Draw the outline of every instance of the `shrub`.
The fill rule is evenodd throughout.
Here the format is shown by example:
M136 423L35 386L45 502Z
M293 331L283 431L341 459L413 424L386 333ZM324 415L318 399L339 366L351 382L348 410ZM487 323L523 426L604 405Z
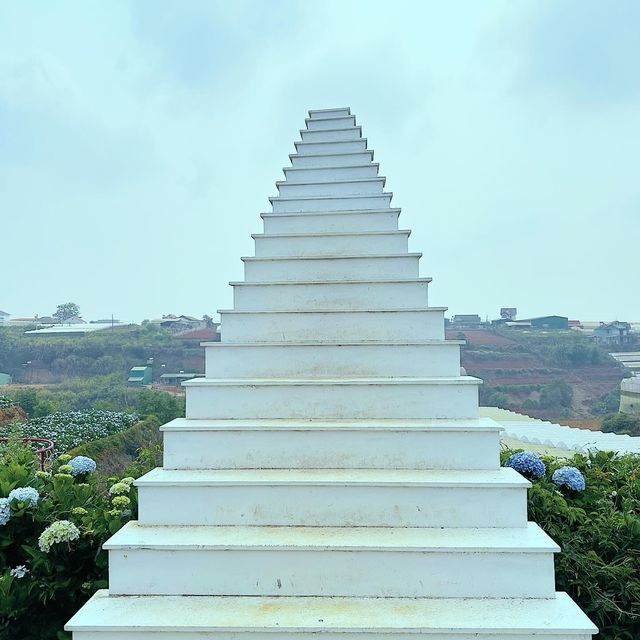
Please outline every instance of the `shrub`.
M558 590L568 592L600 629L599 640L637 640L640 636L640 506L640 456L629 454L620 457L612 452L599 452L588 456L576 455L568 462L576 471L566 472L567 461L543 456L547 469L546 475L534 481L528 496L529 518L540 525L562 548L562 553L556 556L556 581ZM513 451L503 451L502 456L503 463L512 455ZM563 486L558 486L551 480L554 476ZM565 486L567 480L573 484L574 490ZM584 490L579 479L578 472L584 481Z
M62 630L64 624L96 590L107 586L107 555L101 548L103 543L137 513L137 495L128 478L127 483L130 488L126 501L114 501L108 490L92 473L86 472L77 476L59 472L70 456L64 456L56 461L51 473L39 471L36 456L18 441L0 447L0 496L5 497L0 506L0 637L23 640L45 640L68 637ZM85 461L84 468L92 466Z
M627 434L633 436L640 436L640 416L636 416L622 413L613 413L607 415L603 418L601 430L606 433L610 433Z
M146 460L143 464L151 468L162 464L161 435L159 431L159 421L153 416L137 423L125 431L97 440L83 444L69 451L71 456L87 456L97 462L98 466L97 473L103 476L109 476L123 473L138 457ZM144 473L144 469L139 466L137 475Z

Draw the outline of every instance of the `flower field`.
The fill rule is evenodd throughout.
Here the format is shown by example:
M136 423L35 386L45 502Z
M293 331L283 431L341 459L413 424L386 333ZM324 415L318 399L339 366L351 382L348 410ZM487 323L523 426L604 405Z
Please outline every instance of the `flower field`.
M25 436L42 437L53 441L56 452L61 453L81 444L119 433L127 429L137 422L139 418L136 414L97 410L77 411L52 414L31 420L21 426L21 430Z

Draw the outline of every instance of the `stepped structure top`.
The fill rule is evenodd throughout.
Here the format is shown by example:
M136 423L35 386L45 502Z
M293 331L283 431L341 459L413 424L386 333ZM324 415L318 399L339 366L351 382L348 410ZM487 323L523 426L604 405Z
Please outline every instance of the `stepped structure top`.
M499 425L478 413L478 379L460 373L460 341L444 340L444 308L428 306L430 278L419 275L420 253L408 251L409 230L398 228L399 213L356 117L345 107L310 111L271 202L272 211L261 213L263 232L253 235L256 255L243 257L244 279L233 283L233 309L221 310L221 343L205 343L206 376L186 382L186 416L163 426L163 466L138 479L139 519L124 526L104 547L109 550L109 590L99 591L68 624L76 640L148 640L152 634L177 640L216 640L282 637L311 640L315 633L358 633L360 640L407 639L418 633L440 640L588 640L596 629L567 595L555 592L553 558L559 547L536 525L527 522L527 479L500 464Z

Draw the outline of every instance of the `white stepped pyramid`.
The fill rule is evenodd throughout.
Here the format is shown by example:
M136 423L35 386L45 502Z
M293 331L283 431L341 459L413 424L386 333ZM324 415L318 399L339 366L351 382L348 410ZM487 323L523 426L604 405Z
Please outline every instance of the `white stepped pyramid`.
M98 592L67 625L78 640L292 640L319 633L330 639L398 640L421 634L432 640L588 640L597 630L565 593L555 593L553 555L560 549L536 524L527 523L526 492L529 482L511 469L499 467L499 424L478 417L477 379L460 375L458 342L444 341L443 309L427 306L428 279L417 276L420 254L408 253L408 231L398 229L398 215L354 117L347 108L311 112L269 213L263 213L264 234L255 235L256 256L244 258L245 279L234 286L234 310L222 310L222 343L206 343L206 377L186 382L187 416L164 425L164 466L139 479L139 521L129 523L109 540L110 590Z

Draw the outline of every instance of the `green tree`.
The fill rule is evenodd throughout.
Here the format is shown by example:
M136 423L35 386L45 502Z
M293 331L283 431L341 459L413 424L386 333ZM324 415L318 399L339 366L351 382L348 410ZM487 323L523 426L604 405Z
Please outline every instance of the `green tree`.
M570 385L564 381L560 380L551 384L545 385L541 391L539 403L542 408L551 408L562 407L567 408L571 406L573 395L573 391Z
M61 323L70 318L74 316L79 316L80 312L79 306L75 303L71 302L69 302L62 304L58 305L56 310L53 314L53 317L57 319Z
M613 413L603 417L601 431L607 433L627 434L633 436L640 436L640 416L636 416L623 413Z

